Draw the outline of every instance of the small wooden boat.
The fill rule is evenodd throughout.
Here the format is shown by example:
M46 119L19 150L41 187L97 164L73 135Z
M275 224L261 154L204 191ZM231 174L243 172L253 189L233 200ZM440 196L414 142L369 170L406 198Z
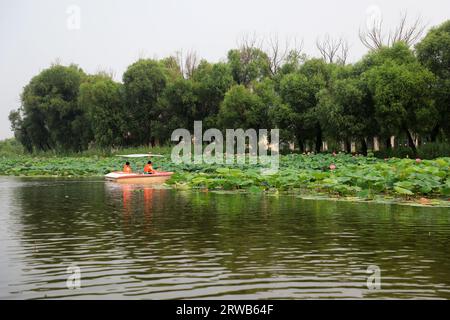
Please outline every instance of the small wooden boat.
M152 174L134 173L127 173L119 171L115 172L112 172L105 175L105 180L112 181L120 183L135 184L162 184L168 180L174 172L157 172Z

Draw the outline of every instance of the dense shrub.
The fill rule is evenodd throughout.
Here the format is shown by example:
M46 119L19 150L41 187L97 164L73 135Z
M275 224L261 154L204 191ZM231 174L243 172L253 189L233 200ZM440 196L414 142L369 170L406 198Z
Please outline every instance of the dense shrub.
M449 157L450 155L450 144L448 143L439 142L435 143L428 143L421 145L418 149L418 157L424 159L434 159L440 157Z
M423 144L417 148L417 153L415 154L411 148L406 146L400 146L393 149L385 149L378 151L374 153L377 158L413 158L417 157L423 159L433 159L441 157L450 157L450 144L443 142L438 142L436 143L429 143Z
M18 141L14 138L9 138L11 139L7 139L0 141L0 156L7 156L20 155L24 153L24 149L20 142Z
M383 159L384 158L414 158L415 156L414 152L413 151L410 147L404 146L400 146L392 149L384 149L374 152L375 157Z

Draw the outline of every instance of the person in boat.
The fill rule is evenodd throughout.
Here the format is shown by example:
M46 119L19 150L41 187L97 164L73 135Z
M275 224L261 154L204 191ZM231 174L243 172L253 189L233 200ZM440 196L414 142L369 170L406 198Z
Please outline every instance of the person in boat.
M153 162L149 161L148 162L144 167L144 174L152 174L156 172L153 168L152 163Z
M124 166L123 168L123 172L128 173L132 173L132 170L129 162L127 161Z

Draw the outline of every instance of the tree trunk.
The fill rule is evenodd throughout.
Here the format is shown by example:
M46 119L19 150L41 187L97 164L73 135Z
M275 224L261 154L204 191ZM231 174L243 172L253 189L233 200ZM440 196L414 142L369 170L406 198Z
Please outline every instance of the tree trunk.
M367 144L365 138L361 138L360 140L361 144L361 151L364 156L367 156L367 148L368 150Z
M304 152L304 145L302 139L299 138L297 139L299 151L302 153Z
M414 141L410 132L406 127L404 130L407 136L408 140L408 144L409 146L412 150L415 156L417 153L417 151Z
M392 148L390 136L388 139L387 137L385 141L386 145L386 149L390 149Z
M433 129L430 135L431 142L436 142L437 136L439 133L439 129L440 129L439 125L436 125Z
M345 145L345 149L346 153L351 153L351 143L347 138L344 143Z
M322 130L319 123L318 125L317 123L316 128L316 134L315 151L316 153L320 153L322 145L323 140L322 139Z

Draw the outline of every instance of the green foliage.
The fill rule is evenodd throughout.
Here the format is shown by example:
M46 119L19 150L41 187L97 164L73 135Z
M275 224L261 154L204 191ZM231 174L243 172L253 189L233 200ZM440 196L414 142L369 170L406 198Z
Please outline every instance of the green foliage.
M428 142L421 145L417 148L416 154L410 147L404 146L399 146L394 149L386 149L379 151L375 152L375 156L382 159L385 158L411 158L430 159L435 159L441 157L450 157L450 145L447 143L436 143Z
M416 148L414 141L417 137L425 143L438 141L448 144L450 133L450 21L430 30L414 51L401 42L371 51L355 64L347 65L328 63L321 59L309 58L293 49L281 62L250 42L228 52L227 61L216 63L190 61L182 66L179 57L170 56L161 60L141 59L127 67L120 84L105 74L87 75L75 65L67 66L54 65L35 76L23 90L20 109L11 111L9 118L14 135L27 152L40 153L50 151L58 153L81 152L90 148L112 149L131 146L160 145L169 142L172 130L180 127L192 130L195 119L203 121L203 128L263 129L279 128L281 141L284 145L294 142L298 152L303 153L306 149L323 152L323 140L337 152L342 141L348 153L352 142L356 142L358 151L367 154L368 143L374 136L385 142L392 136L408 139L409 148L379 151L378 156L421 156L425 158L446 153L431 147L427 150Z
M321 90L318 95L319 99L318 105L317 114L324 129L328 136L332 136L336 139L347 139L351 137L355 139L362 139L372 132L373 120L373 105L367 102L364 86L361 79L351 74L352 67L346 67L338 66L333 75L333 80L328 88Z
M79 101L80 108L84 110L86 114L97 145L104 148L115 147L123 145L126 135L125 129L127 117L127 113L124 107L124 98L122 85L113 81L110 77L103 75L97 75L93 76L89 76L85 82L80 86Z
M449 190L449 172L450 158L440 158L434 161L424 160L419 163L412 159L391 159L386 161L365 157L354 157L347 155L341 154L336 156L328 155L317 155L313 156L297 155L282 156L279 173L268 175L263 174L261 165L247 165L220 167L215 165L191 166L184 167L182 171L178 171L169 182L173 187L219 190L246 190L251 192L264 191L287 191L301 193L323 193L340 196L356 196L369 199L377 195L424 196L445 196ZM335 164L336 170L330 170L329 168L330 164Z
M204 123L204 128L209 128L216 127L217 119L216 119L219 112L220 105L224 99L226 93L234 83L229 64L221 63L211 64L205 61L202 61L194 73L193 78L196 98L197 100L195 114L196 120L202 119Z
M244 128L242 129L252 128L256 129L263 128L268 128L267 117L266 113L268 109L261 98L256 93L252 92L242 85L235 85L226 93L218 115L218 122L221 128Z
M0 141L0 156L4 157L9 156L15 156L24 154L24 149L22 145L19 141L14 138L9 138L11 139L7 139Z
M440 143L436 142L434 143L430 143L422 144L418 149L418 157L424 159L434 159L440 157L450 157L450 145L447 143Z
M278 173L264 174L265 164L248 164L220 165L175 164L170 161L170 148L151 151L166 154L163 158L155 158L154 165L157 170L174 171L175 175L167 182L175 188L183 188L259 192L275 192L279 191L303 194L325 194L333 196L355 196L366 199L382 196L442 197L450 195L450 157L432 160L396 159L380 160L376 158L339 154L335 156L330 154L310 155L292 155L281 156L280 167ZM107 154L70 156L65 157L53 156L47 153L36 156L0 156L0 174L22 176L101 176L109 172L121 169L124 159ZM137 158L130 162L134 171L142 171L147 159ZM145 148L118 150L120 154L149 151ZM330 170L331 163L335 166L335 170Z
M434 97L439 114L438 123L433 129L432 133L431 140L434 141L442 128L448 137L450 133L450 20L435 28L432 28L421 42L417 44L416 49L418 58L421 63L435 74L437 81L433 89Z
M250 85L251 82L257 80L261 80L265 77L269 76L270 72L269 61L268 55L263 51L257 48L251 47L242 47L244 48L230 50L228 53L228 63L230 66L233 78L236 83L246 86Z
M156 123L159 115L158 101L162 94L167 84L167 70L162 63L154 60L146 59L141 59L129 66L123 76L123 81L125 90L126 106L129 116L126 128L130 134L130 138L134 144L140 145L150 143L154 137L152 134L152 124Z
M410 147L406 146L399 146L395 148L383 149L374 153L376 157L381 159L390 158L415 158L415 156L414 152Z
M330 80L331 67L321 60L313 59L305 62L299 69L298 72L287 74L280 80L280 96L283 103L277 106L278 110L275 112L287 114L284 116L275 116L274 119L276 124L284 130L292 131L292 135L297 141L301 151L303 151L304 144L306 139L315 140L316 146L316 151L320 151L322 140L322 129L319 120L318 104L319 92L325 89ZM281 134L288 136L285 132Z
M380 66L373 68L367 72L368 83L375 102L375 117L381 125L382 134L386 135L397 134L399 129L402 130L412 129L419 133L429 132L436 122L438 115L437 111L434 107L430 92L434 80L434 76L417 62L405 64L398 64L393 61L389 60Z
M196 83L191 80L187 80L180 78L168 84L164 92L164 99L165 99L161 114L164 114L163 118L168 120L170 122L164 124L164 126L157 126L164 132L160 132L158 136L168 138L173 130L179 128L185 128L193 131L193 126L194 122L197 118L197 96L195 92L196 88Z
M84 81L86 76L83 71L74 65L69 66L53 65L33 78L25 88L21 96L22 105L20 109L11 113L10 118L16 138L23 144L28 151L54 149L79 151L85 149L92 137L88 123L83 109L77 103L80 84Z

